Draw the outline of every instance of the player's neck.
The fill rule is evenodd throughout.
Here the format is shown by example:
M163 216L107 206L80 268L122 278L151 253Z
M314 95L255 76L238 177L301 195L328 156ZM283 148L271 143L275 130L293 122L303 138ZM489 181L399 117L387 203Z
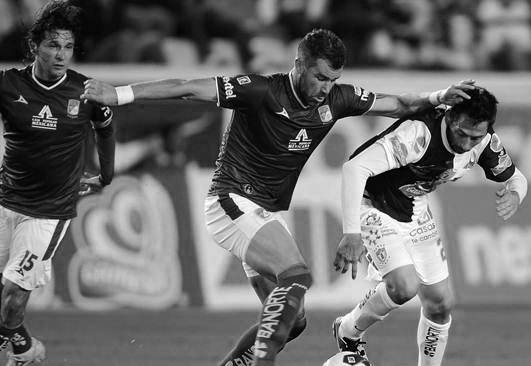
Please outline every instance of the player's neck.
M58 76L54 75L53 75L40 67L36 62L33 67L34 76L40 81L46 83L46 84L51 83L53 84L63 77L63 75Z
M301 90L300 87L300 73L299 75L294 67L290 72L289 74L289 78L290 76L294 91L298 97L298 98L303 105L306 106L308 105L307 101L305 100L304 95Z

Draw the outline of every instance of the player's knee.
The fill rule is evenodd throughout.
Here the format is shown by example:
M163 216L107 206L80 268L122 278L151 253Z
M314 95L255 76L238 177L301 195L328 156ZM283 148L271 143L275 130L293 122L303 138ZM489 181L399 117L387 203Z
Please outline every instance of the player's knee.
M287 340L288 342L296 338L301 334L302 334L305 329L307 325L307 321L304 315L303 317L299 317L297 318L291 331L290 332Z
M442 321L448 318L455 304L455 298L451 295L447 294L445 295L441 295L434 298L426 298L423 304L424 311L428 318L436 321L438 320Z
M306 266L299 266L293 267L283 272L278 275L278 284L283 287L287 287L289 286L296 285L300 286L306 290L310 288L313 282L312 276L309 270Z
M395 303L400 305L405 303L410 300L417 295L420 284L417 278L411 277L397 277L386 282L388 293L391 298Z

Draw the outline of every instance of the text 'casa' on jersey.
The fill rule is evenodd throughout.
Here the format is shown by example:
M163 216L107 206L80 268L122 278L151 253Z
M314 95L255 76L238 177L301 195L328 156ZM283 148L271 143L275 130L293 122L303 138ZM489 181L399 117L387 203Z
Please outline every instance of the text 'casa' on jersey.
M86 77L74 71L70 70L59 80L52 85L47 85L35 76L32 65L22 69L13 69L0 71L0 110L4 123L6 148L0 175L0 204L15 211L34 217L56 219L67 219L75 216L80 177L83 171L85 160L86 140L93 127L104 127L112 121L112 111L108 108L82 102L79 97L83 93Z
M245 197L271 211L286 210L289 206L293 192L301 170L311 154L334 125L338 119L348 116L360 115L368 111L374 103L375 95L361 88L343 84L335 84L324 101L314 106L305 106L295 89L292 74L275 74L270 76L250 75L216 77L219 106L234 110L231 121L224 134L211 187L209 194L236 193Z

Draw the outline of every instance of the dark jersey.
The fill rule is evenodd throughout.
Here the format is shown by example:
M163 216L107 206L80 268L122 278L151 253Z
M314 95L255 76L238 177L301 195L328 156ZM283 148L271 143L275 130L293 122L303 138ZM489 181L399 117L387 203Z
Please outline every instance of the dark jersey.
M311 107L304 106L294 89L290 74L276 74L267 77L255 75L217 78L218 105L225 108L234 109L231 122L225 131L212 183L209 194L235 193L245 197L270 211L286 210L289 206L295 186L302 168L312 153L338 119L348 116L361 115L370 109L376 96L358 87L340 84L334 85L326 99L318 105Z
M88 78L70 69L55 85L47 86L39 82L34 75L32 65L22 69L12 69L0 72L0 112L4 121L4 135L6 146L0 176L0 204L10 209L33 217L57 219L67 219L75 216L76 201L78 197L79 181L84 165L85 146L88 135L92 130L91 121L100 128L111 122L112 114L110 108L81 103L80 97L84 89L83 82Z
M368 141L355 151L351 158L355 156L372 144L378 143L384 147L388 161L393 169L369 178L365 186L366 193L375 207L399 221L408 222L412 220L415 205L421 202L427 193L434 191L438 185L459 179L475 165L479 164L488 179L498 182L503 182L510 178L515 172L515 166L501 143L500 139L491 127L487 134L472 150L461 154L457 154L453 152L447 140L446 133L447 126L444 120L444 111L437 109L432 109L409 119L401 119L396 122L384 132Z

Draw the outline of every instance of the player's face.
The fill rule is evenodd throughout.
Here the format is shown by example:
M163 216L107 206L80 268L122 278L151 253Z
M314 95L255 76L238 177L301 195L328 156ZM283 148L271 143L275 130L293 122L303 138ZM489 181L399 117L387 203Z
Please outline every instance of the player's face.
M66 72L71 62L73 55L75 41L72 32L68 30L57 30L46 32L44 38L39 45L32 43L32 50L35 56L35 69L37 76L45 80L55 80L61 78Z
M487 121L474 125L471 119L466 114L462 114L451 117L451 114L446 113L446 118L448 122L447 137L451 148L457 153L463 153L469 151L481 141L487 133L489 124Z
M310 105L315 105L321 103L329 93L336 81L342 75L343 68L337 69L331 68L326 60L320 58L312 62L308 62L308 65L302 67L299 83L299 89L305 102Z

